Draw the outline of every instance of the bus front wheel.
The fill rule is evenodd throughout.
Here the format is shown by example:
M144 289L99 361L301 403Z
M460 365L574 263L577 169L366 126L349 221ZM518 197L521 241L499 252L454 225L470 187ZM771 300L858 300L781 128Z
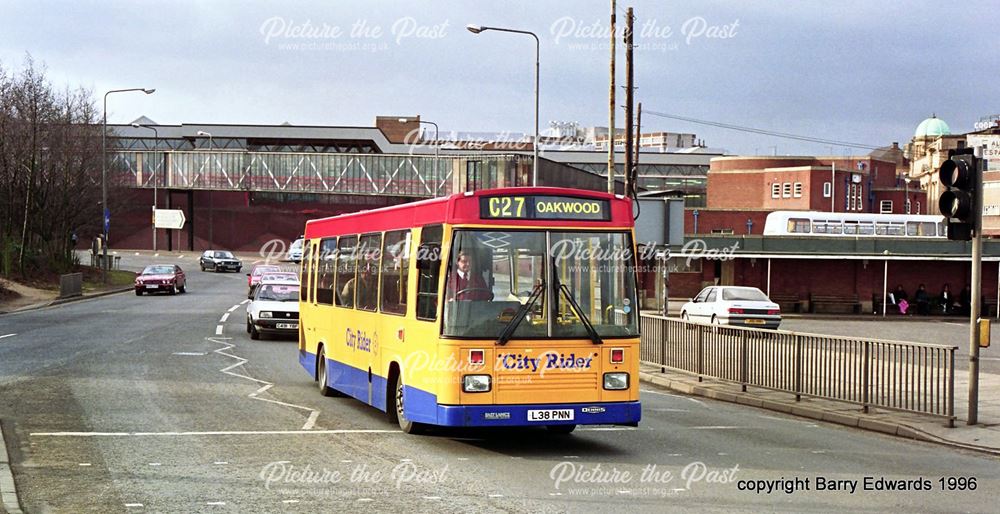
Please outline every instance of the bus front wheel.
M404 385L400 374L396 374L393 386L393 394L391 398L391 404L387 410L390 421L396 421L404 433L411 434L419 434L423 432L425 427L421 424L408 420L405 416L404 407L405 403L404 390Z
M328 386L328 382L327 363L325 357L325 351L321 348L317 357L317 373L320 392L322 396L329 397L335 396L334 390Z

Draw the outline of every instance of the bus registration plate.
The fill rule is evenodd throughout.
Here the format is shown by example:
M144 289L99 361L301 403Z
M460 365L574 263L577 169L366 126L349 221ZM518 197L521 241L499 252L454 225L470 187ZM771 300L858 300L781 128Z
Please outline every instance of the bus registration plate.
M527 415L528 421L538 422L561 421L570 421L574 420L574 411L571 409L553 409L549 410L528 410Z

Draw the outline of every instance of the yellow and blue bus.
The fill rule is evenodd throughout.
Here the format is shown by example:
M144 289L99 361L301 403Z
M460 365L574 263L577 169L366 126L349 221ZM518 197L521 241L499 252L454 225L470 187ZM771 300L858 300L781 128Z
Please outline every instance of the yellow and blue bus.
M299 360L325 396L347 395L382 410L407 433L419 432L430 426L544 426L557 433L569 433L578 425L606 424L636 426L641 418L638 383L639 345L633 212L630 199L605 193L548 187L520 187L477 191L403 205L309 221L305 228L300 305Z

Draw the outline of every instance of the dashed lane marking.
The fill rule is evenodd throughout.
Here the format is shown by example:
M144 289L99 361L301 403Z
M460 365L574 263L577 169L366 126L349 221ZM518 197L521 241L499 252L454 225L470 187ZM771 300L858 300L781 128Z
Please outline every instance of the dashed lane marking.
M223 333L224 326L222 325L217 325L215 335L222 335Z
M228 319L230 314L231 313L227 312L223 314L219 321L219 323L225 323Z
M18 335L15 333L10 333L12 334L0 335L0 339L2 339L12 337Z
M207 352L175 352L171 355L186 356L202 356L207 355Z
M225 506L226 504L226 502L219 501L216 501L212 502L206 502L206 505L213 506Z
M229 313L233 312L240 307L240 304L236 304L238 305L235 305L226 311Z
M141 503L127 503L123 505L127 508L141 508L145 506Z

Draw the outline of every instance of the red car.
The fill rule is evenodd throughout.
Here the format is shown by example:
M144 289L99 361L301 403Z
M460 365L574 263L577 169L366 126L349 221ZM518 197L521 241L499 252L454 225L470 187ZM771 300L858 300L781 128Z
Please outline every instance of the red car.
M251 294L255 287L260 281L263 274L270 272L280 272L281 270L280 266L276 265L260 264L255 264L249 273L247 273L248 279L248 287L250 288Z
M160 264L147 266L136 278L135 283L135 294L140 297L143 293L166 292L170 294L186 293L186 278L182 269L178 265Z

